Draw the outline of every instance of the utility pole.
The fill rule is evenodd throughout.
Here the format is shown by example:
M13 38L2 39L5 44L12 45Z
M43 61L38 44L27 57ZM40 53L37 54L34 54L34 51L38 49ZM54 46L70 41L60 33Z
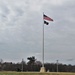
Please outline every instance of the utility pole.
M58 71L58 60L56 60L57 62L57 73Z
M23 71L23 62L24 60L22 58L22 73Z

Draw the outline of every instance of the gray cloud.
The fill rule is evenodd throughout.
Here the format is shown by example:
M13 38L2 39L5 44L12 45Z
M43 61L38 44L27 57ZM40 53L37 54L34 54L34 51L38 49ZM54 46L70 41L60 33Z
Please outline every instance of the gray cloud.
M70 1L70 0L36 0L15 0L0 0L0 44L0 57L6 61L13 61L18 62L16 61L21 61L22 58L26 59L28 56L33 56L34 54L37 58L37 59L41 61L42 59L41 54L42 56L42 30L43 18L42 13L44 12L49 16L54 19L54 22L50 22L49 26L45 26L45 62L56 62L57 59L64 63L69 63L74 64L75 59L71 62L65 61L70 58L70 59L74 59L75 55L74 52L75 46L74 48L75 42L75 32L74 34L75 28L75 20L74 22L75 16L74 17L75 13L74 9L75 5L75 1L73 0Z

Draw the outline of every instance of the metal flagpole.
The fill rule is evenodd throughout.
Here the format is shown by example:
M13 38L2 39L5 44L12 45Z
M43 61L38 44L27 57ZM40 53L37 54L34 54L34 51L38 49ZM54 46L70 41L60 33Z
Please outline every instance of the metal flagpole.
M40 70L40 72L46 72L44 65L44 17L43 18L43 35L42 46L42 66ZM44 16L44 12L43 15Z
M43 38L42 42L43 40L42 51L42 66L40 72L46 72L44 65L44 43L45 45L44 40L44 18L45 16L45 20L52 21L54 20L48 17L49 16L44 15L44 11L43 13ZM48 25L48 24L47 23L47 25Z
M43 19L43 45L42 56L42 67L44 67L44 17ZM43 14L44 16L44 13Z

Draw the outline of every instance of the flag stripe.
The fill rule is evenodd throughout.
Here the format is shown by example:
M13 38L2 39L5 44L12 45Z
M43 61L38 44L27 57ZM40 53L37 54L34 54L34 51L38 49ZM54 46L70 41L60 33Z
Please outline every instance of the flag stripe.
M44 14L43 17L44 19L49 21L53 21L54 20Z

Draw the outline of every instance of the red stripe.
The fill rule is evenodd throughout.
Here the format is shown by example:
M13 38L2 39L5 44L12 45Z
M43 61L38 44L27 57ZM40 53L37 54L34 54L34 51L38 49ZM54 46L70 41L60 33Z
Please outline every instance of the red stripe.
M54 20L44 14L43 17L44 19L49 21L53 21Z
M53 21L54 20L48 17L44 17L44 19L49 21Z

